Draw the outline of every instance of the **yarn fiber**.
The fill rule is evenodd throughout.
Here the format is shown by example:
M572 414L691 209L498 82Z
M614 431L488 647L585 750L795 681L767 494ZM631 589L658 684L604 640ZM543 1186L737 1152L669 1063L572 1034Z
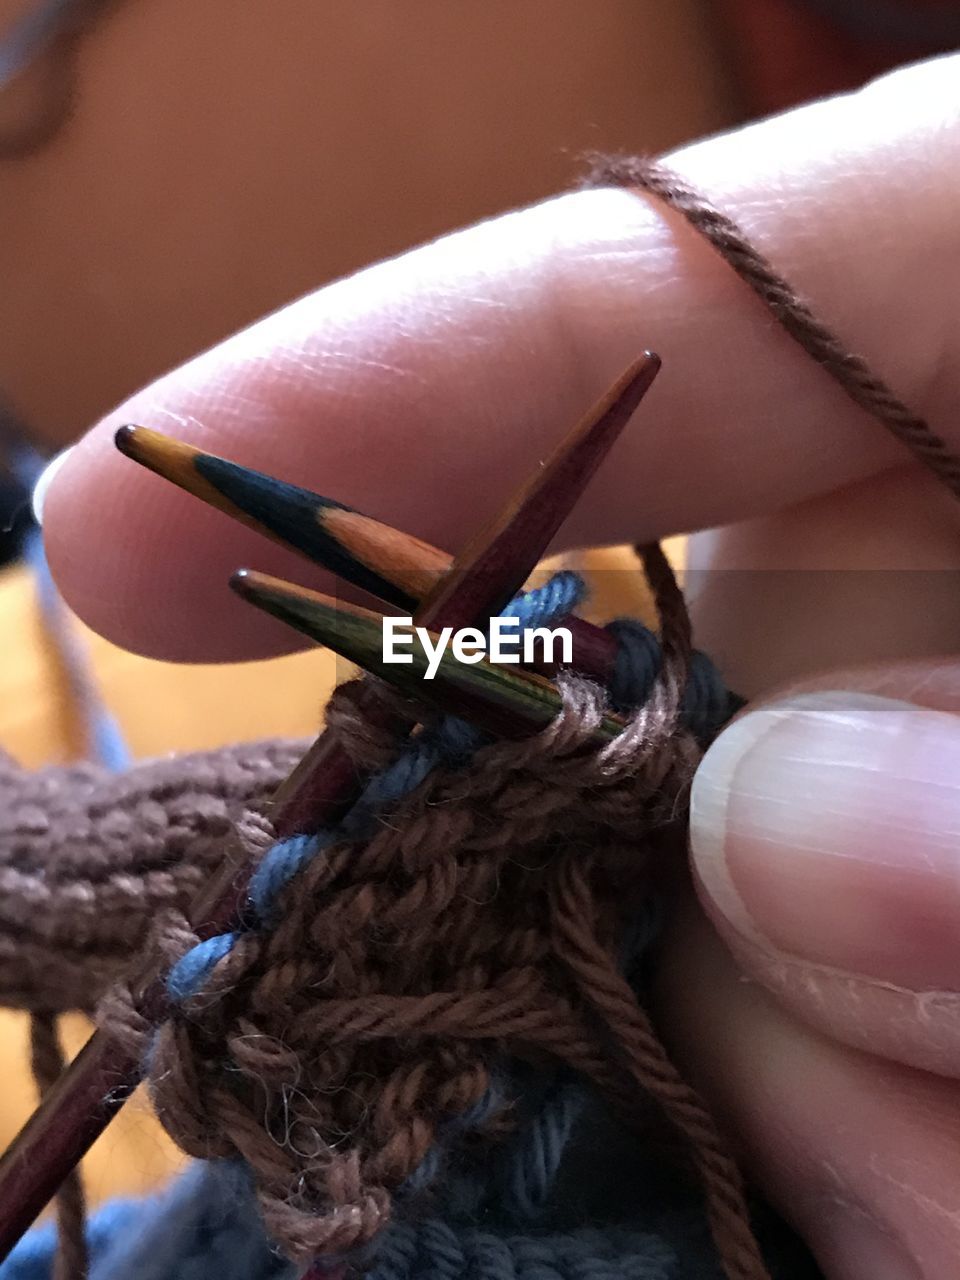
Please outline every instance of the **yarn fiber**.
M3 1001L48 1014L67 1008L89 1008L142 949L143 940L156 920L183 913L204 879L227 853L237 828L263 847L270 842L262 804L295 761L301 744L269 743L142 765L119 777L92 764L27 774L4 762L0 770L0 926L8 928L9 975ZM649 826L672 819L675 799L652 802L638 824L634 796L625 793L622 779L634 771L633 756L609 749L594 778L578 755L600 711L599 691L571 682L566 691L569 725L561 721L540 741L503 748L484 743L468 726L449 720L435 723L375 774L347 823L339 850L330 842L324 854L350 864L363 840L370 863L409 859L412 848L429 861L431 842L462 847L469 876L441 858L428 890L433 904L421 925L422 938L444 937L441 881L454 868L461 893L482 897L504 874L509 898L528 878L544 878L545 866L514 867L513 856L550 847L559 833L588 844L596 821L632 842ZM461 1045L460 1083L438 1110L432 1130L419 1115L405 1159L395 1151L405 1140L394 1134L392 1166L381 1151L385 1180L407 1202L423 1195L448 1171L450 1144L466 1136L490 1149L506 1134L513 1175L504 1195L528 1206L546 1198L580 1104L566 1085L557 1103L524 1120L522 1140L516 1141L516 1112L521 1102L515 1073L490 1072L486 1041L472 1054ZM638 623L611 628L629 652L618 684L623 704L648 699L663 665L658 639ZM709 738L732 705L712 664L698 656L705 677L682 705L691 751L674 787L681 789L698 752L694 741ZM264 918L283 887L325 843L321 837L284 842L262 861L251 888L251 904ZM471 939L474 984L479 982L484 953L500 951L508 971L514 946L529 965L550 946L543 924L519 919L511 933L491 916L485 936ZM271 945L272 972L258 975L258 1010L272 999L269 983L289 983L288 1018L310 999L310 974L288 967L299 950L292 920ZM357 722L350 686L335 697L328 716L352 744L359 769L385 763L392 751ZM187 1005L229 950L216 938L189 953L171 975L171 993ZM535 625L571 608L574 584L550 582L522 613ZM270 1231L283 1240L290 1221L316 1223L315 1207L293 1213L286 1183L267 1202ZM378 1230L388 1218L387 1198L372 1190L373 1214L327 1246L353 1247ZM359 882L347 881L328 911L328 921L342 915L329 945L353 928ZM246 1065L264 1083L278 1066L247 1026L236 1041L258 1044ZM336 1121L343 1131L353 1127L380 1087L372 1080ZM416 907L401 896L392 906L393 950L407 937L404 912ZM188 1151L217 1154L207 1129L189 1136L171 1124ZM436 1009L423 1034L456 1032L454 1014ZM529 804L548 776L559 785L540 814ZM510 1007L521 1007L535 992L518 981ZM345 947L340 949L341 995L351 988ZM293 1247L312 1257L318 1241L301 1233ZM581 1045L576 1053L603 1076L607 1069ZM646 781L653 797L665 779L658 766ZM270 1163L277 1164L275 1133L266 1133ZM338 1022L345 1007L330 1002L326 1017ZM289 1113L289 1078L282 1079L280 1094ZM283 1028L285 1049L304 1050ZM162 1043L158 1042L153 1071L162 1073ZM409 834L398 842L390 832L409 823ZM403 1044L392 1067L397 1070L410 1045ZM315 1132L318 1116L297 1117ZM420 1088L428 1095L434 1084L425 1073ZM645 874L641 860L634 858L638 884ZM198 952L203 963L183 979ZM611 1086L613 1094L628 1087L622 1078ZM307 882L310 899L324 887ZM605 805L611 809L611 822L599 819ZM644 890L630 909L641 911ZM354 1011L363 1002L350 990ZM353 868L362 882L364 862ZM472 1017L470 1003L457 1016Z
M142 764L121 775L93 763L26 771L0 755L0 1005L48 1012L90 1010L109 985L123 975L141 951L154 919L168 908L186 912L197 891L230 850L235 825L249 808L262 806L302 754L305 743L269 741Z
M674 666L687 641L668 632L664 646L637 623L612 628L629 652L619 665L619 704L642 703L617 740L598 750L590 741L604 704L599 689L564 677L562 714L545 733L526 743L491 744L457 721L433 721L404 748L381 740L357 718L352 685L338 691L328 715L361 768L380 766L341 831L272 845L262 803L299 753L293 744L269 744L142 766L119 778L88 766L30 776L5 767L7 829L0 843L0 876L10 873L9 892L37 898L48 970L18 984L18 1001L42 1009L82 953L85 974L95 958L100 987L137 955L150 919L178 914L239 831L261 856L245 927L235 936L189 948L170 977L177 1010L161 1029L133 1028L147 1050L160 1114L186 1150L207 1158L176 1213L175 1275L192 1255L202 1273L249 1234L253 1175L266 1229L255 1228L261 1278L288 1274L267 1240L279 1240L293 1257L347 1256L389 1278L437 1253L433 1265L446 1274L523 1274L553 1257L557 1276L587 1274L595 1237L562 1230L534 1244L522 1228L541 1225L572 1135L597 1092L640 1130L650 1118L638 1084L657 1095L691 1141L714 1188L738 1187L738 1177L701 1105L679 1081L635 1001L628 974L649 939L649 871L662 856L673 855L689 777L702 747L735 705L708 659L694 657L702 672L683 694ZM187 1228L200 1188L215 1198L228 1168L248 1168L222 1231L200 1230L191 1255ZM148 1209L125 1243L139 1273L162 1253L148 1249ZM657 1276L662 1252L647 1238L629 1273ZM490 1215L494 1201L514 1225L497 1235L469 1225ZM132 1032L105 1002L100 1013L123 1036ZM90 985L59 1003L89 1007ZM609 1029L631 1009L626 1043ZM118 1280L126 1273L95 1262L94 1276ZM49 1276L49 1258L37 1253L33 1280ZM460 1226L436 1216L441 1208L460 1212ZM688 1274L676 1259L670 1277Z
M631 756L584 761L582 748L599 715L598 701L571 687L567 715L535 743L483 746L465 767L435 768L407 801L386 812L370 838L331 838L279 893L277 924L268 931L246 931L215 957L152 1044L151 1075L157 1112L181 1147L196 1156L244 1157L256 1171L267 1229L297 1259L348 1253L377 1234L389 1219L391 1195L410 1183L451 1124L473 1110L472 1140L493 1142L509 1124L516 1099L509 1090L486 1107L494 1071L509 1076L504 1056L545 1053L584 1072L617 1098L628 1094L628 1078L607 1063L589 1024L593 1015L576 994L579 980L557 960L561 930L579 932L568 916L582 908L611 951L619 945L621 912L641 904L649 871L637 845L671 817L697 755L683 751L671 768L654 758L645 778ZM607 844L602 858L592 853L601 840Z
M353 823L303 840L275 842L255 797L238 821L248 850L264 855L245 919L234 932L196 947L183 920L177 861L135 874L165 901L169 943L182 953L170 980L174 1011L158 1029L135 1021L121 985L100 1012L114 1032L148 1053L160 1116L187 1151L215 1160L197 1175L206 1190L220 1185L216 1170L242 1168L252 1178L268 1232L295 1259L349 1260L381 1280L424 1274L504 1280L520 1275L672 1277L683 1274L657 1246L636 1252L629 1233L490 1231L466 1220L483 1211L485 1189L475 1170L502 1165L511 1175L495 1183L501 1209L534 1221L550 1196L582 1111L600 1096L626 1123L640 1127L644 1091L656 1098L686 1140L706 1190L707 1210L728 1278L766 1275L749 1227L738 1175L709 1116L668 1062L631 984L631 921L645 904L657 862L675 850L689 779L703 744L736 707L708 663L691 654L685 612L652 551L646 558L661 603L662 647L628 623L619 628L620 651L611 691L615 707L636 707L616 741L599 748L591 739L603 706L598 689L563 677L563 710L546 732L523 744L490 744L450 722L431 722L408 748L378 740L356 714L350 689L339 691L331 713L359 768L375 776ZM646 161L620 160L599 169L595 180L642 188L664 201L709 240L791 335L859 405L874 415L954 492L960 495L960 463L944 441L829 331L732 222L677 176ZM68 877L45 902L51 939L58 911L94 914ZM20 982L19 1000L41 1011L45 975ZM108 871L101 879L115 910L126 884ZM430 1208L473 1206L456 1226ZM90 947L101 982L112 966ZM12 892L44 894L29 878ZM97 934L87 918L80 937Z
M562 711L545 731L521 743L489 743L453 720L434 721L392 751L363 719L355 685L337 690L327 717L361 776L373 775L366 792L339 828L270 845L269 827L251 814L245 822L249 854L259 856L246 919L238 930L197 944L174 966L168 986L175 1008L157 1030L141 1023L119 990L101 1010L101 1023L147 1058L157 1114L184 1151L201 1158L242 1159L252 1171L267 1232L294 1261L356 1259L381 1235L399 1206L417 1205L446 1174L448 1150L495 1151L517 1127L525 1096L517 1081L531 1062L585 1079L631 1123L647 1110L647 1093L659 1101L690 1145L707 1193L709 1215L732 1278L765 1275L743 1206L739 1175L704 1107L678 1077L622 972L624 939L650 891L650 861L676 841L676 822L700 749L684 699L690 656L687 614L662 552L651 547L643 554L664 622L659 660L633 666L654 677L619 737L600 746L595 736L606 706L599 688L561 674ZM541 1123L538 1133L559 1154L569 1122L551 1131ZM728 710L730 700L707 697L703 705Z

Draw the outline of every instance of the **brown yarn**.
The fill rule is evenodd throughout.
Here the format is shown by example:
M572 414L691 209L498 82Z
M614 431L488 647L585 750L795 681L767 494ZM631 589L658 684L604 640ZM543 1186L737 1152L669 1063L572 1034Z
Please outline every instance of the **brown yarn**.
M86 1218L84 1189L79 1168L74 1168L59 1189L56 1200L58 1235L57 1249L53 1270L53 1280L86 1280L89 1262L85 1231ZM54 1085L66 1066L66 1060L60 1041L56 1015L47 1011L34 1011L30 1020L32 1070L41 1097Z
M915 459L937 476L955 497L960 498L960 458L925 419L913 413L861 356L849 350L839 337L816 317L803 297L782 277L729 216L720 211L684 179L659 162L647 157L597 157L589 174L588 185L631 187L650 193L682 215L691 226L705 238L761 300L786 332L833 378L853 402L876 418L911 452Z
M492 1066L502 1055L545 1052L584 1071L622 1103L630 1098L628 1081L596 1043L586 1012L554 955L550 885L564 859L606 837L606 850L591 882L610 948L618 936L617 913L646 878L637 842L666 820L690 774L692 750L668 763L661 752L632 775L624 752L584 754L585 739L600 710L595 692L572 684L566 691L568 712L534 742L487 747L462 769L438 769L365 842L342 841L311 862L284 896L280 921L271 932L244 934L206 983L204 994L162 1026L154 1051L152 1079L157 1110L177 1142L195 1156L242 1154L254 1170L267 1229L298 1261L347 1250L371 1238L387 1221L391 1195L415 1170L452 1119L479 1102L489 1087Z
M91 1009L103 992L143 953L144 937L151 937L168 965L196 941L183 916L204 878L223 861L225 842L238 822L256 823L256 814L248 808L266 801L303 751L303 744L269 742L141 765L120 778L92 764L26 772L0 754L0 1005L30 1010L31 1066L41 1096L51 1088L66 1066L57 1028L57 1013L70 1009ZM53 1280L83 1280L88 1271L83 1185L78 1168L65 1180L57 1196L58 1243ZM139 1032L144 1050L152 1028L112 990L102 998L114 1024L126 1017L128 1043Z
M703 1179L712 1227L730 1280L759 1280L767 1274L750 1228L739 1174L702 1102L678 1076L617 966L624 926L648 892L651 867L673 842L700 749L677 724L690 650L689 620L671 570L658 546L642 551L661 614L664 663L652 695L615 741L598 748L590 742L603 710L602 692L580 679L562 679L563 713L534 740L483 747L466 765L437 768L364 839L342 839L311 860L282 895L275 928L242 934L194 997L161 1027L153 1043L151 1081L157 1111L171 1135L187 1152L200 1157L243 1156L254 1172L266 1230L298 1262L349 1251L374 1237L390 1218L393 1198L451 1125L482 1099L507 1060L555 1061L583 1074L637 1127L645 1123L647 1094L655 1096L690 1145ZM384 743L371 738L349 686L335 695L331 717L361 769L384 764ZM511 1128L513 1102L508 1096L468 1139L478 1157ZM136 1050L143 1040L121 998L118 1011L101 1008L101 1022ZM262 849L263 820L254 828Z
M704 1185L710 1223L729 1280L765 1280L766 1270L752 1234L739 1173L708 1110L677 1073L619 966L619 942L660 858L674 851L700 749L677 723L690 652L689 618L671 571L658 546L642 552L661 615L664 662L654 692L615 741L598 748L590 739L604 707L601 692L581 679L561 678L563 710L534 740L483 747L466 766L439 766L363 840L344 838L313 859L281 896L279 919L271 930L242 933L198 994L153 1032L120 983L101 1001L97 1019L138 1054L153 1040L152 1085L160 1119L185 1150L201 1157L241 1155L253 1170L266 1228L294 1260L341 1254L371 1239L389 1219L394 1199L431 1149L442 1148L448 1125L480 1102L508 1060L563 1064L588 1078L632 1125L643 1122L643 1097L653 1095L687 1141ZM152 924L153 944L173 959L193 941L182 912L242 812L242 839L250 855L261 854L272 833L256 807L290 764L241 751L136 769L129 780L110 781L77 769L31 798L25 777L15 779L12 827L0 831L0 992L38 1013L34 1056L51 1075L50 1007L85 1006L119 974ZM942 440L829 332L733 224L673 174L643 161L617 161L594 178L643 188L665 200L711 241L802 347L959 495L960 464ZM381 767L396 746L370 731L348 686L336 694L329 714L362 771ZM514 1123L508 1096L463 1140L480 1160ZM82 1221L82 1201L60 1209Z
M141 764L120 776L90 764L25 771L0 755L0 1005L49 1013L90 1008L141 952L152 927L170 909L186 910L212 871L222 863L227 840L246 810L264 804L303 752L303 742L266 742Z
M267 939L246 935L221 965L199 1007L174 1017L162 1031L155 1084L158 1108L177 1140L197 1154L241 1152L256 1170L266 1223L296 1259L342 1251L366 1240L383 1225L392 1193L418 1166L452 1112L474 1104L488 1086L492 1056L545 1051L588 1076L629 1115L636 1110L629 1083L656 1097L690 1143L704 1183L712 1228L728 1277L749 1280L767 1274L749 1224L739 1173L705 1107L678 1075L617 966L613 942L624 905L638 892L636 845L655 846L665 820L664 801L676 812L695 760L676 722L690 648L688 615L660 551L645 551L646 568L658 591L664 630L664 671L653 695L614 744L598 752L585 749L601 705L596 690L564 680L564 712L533 742L483 750L465 772L437 770L364 847L345 842L314 861L286 897L281 924ZM624 160L595 171L594 181L640 187L664 200L710 241L803 349L828 371L855 403L875 416L959 497L960 463L944 441L830 331L730 220L668 169L644 161ZM283 1141L270 1136L271 1124L283 1114ZM290 1135L313 1136L308 1156ZM349 1145L326 1145L319 1135L340 1135Z

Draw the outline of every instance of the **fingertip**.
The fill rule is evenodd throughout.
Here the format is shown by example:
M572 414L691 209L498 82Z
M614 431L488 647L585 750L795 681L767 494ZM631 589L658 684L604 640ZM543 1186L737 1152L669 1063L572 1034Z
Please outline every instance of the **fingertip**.
M49 487L43 503L53 564L65 594L85 620L119 644L158 656L217 661L273 651L256 620L240 618L226 580L248 558L285 577L289 558L261 552L249 531L227 529L149 476L134 476L112 442L117 424L136 418L244 464L323 493L455 553L652 334L669 368L636 429L628 430L562 533L565 547L641 540L731 523L868 476L897 457L890 444L782 332L730 269L695 236L680 236L663 211L629 191L574 193L495 219L359 273L298 301L150 386L92 433ZM960 133L927 93L917 93L882 129L845 98L706 142L674 158L679 171L754 228L780 269L925 413L949 430L954 382L943 374L954 342L949 165L943 162ZM811 191L817 193L817 236L811 240L806 219L784 217L784 208L803 209ZM925 199L910 198L911 234L904 238L903 198L919 189ZM886 318L892 298L900 309L896 345ZM843 146L823 148L827 129ZM851 170L861 174L851 203Z
M893 699L842 691L806 693L750 711L723 732L706 754L694 782L691 803L691 849L702 897L721 929L757 946L760 953L917 990L960 990L960 961L956 959L955 937L960 915L960 881L952 833L960 822L960 785L954 782L960 762L960 719Z
M57 476L67 463L74 446L70 446L57 454L50 460L36 481L31 496L31 507L34 518L38 525L43 526L44 522L48 496Z
M255 555L268 568L283 575L310 579L309 566L245 529L231 529L231 522L116 452L114 431L93 431L73 448L50 477L42 501L44 541L51 570L65 602L92 630L126 650L157 659L178 662L247 660L271 657L306 647L295 635L248 606L230 589L230 580L239 563ZM131 432L121 429L124 443L131 444Z
M695 774L691 791L690 822L691 856L704 904L713 918L718 918L738 933L754 939L758 937L757 929L746 908L731 874L728 846L736 837L730 829L730 810L732 799L742 788L751 753L767 736L778 713L776 706L746 711L725 728L710 745Z

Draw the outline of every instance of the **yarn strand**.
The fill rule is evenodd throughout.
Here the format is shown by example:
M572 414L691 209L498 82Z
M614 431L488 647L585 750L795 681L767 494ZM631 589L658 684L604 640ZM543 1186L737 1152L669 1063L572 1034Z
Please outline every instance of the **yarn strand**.
M80 1168L73 1169L62 1185L56 1199L58 1239L51 1280L86 1280L89 1264L86 1236L86 1203ZM34 1011L30 1018L31 1066L41 1097L54 1085L66 1066L66 1059L61 1045L56 1015L48 1012Z
M663 848L673 852L700 752L736 705L703 655L693 653L686 604L661 548L638 548L660 617L659 640L634 624L623 625L614 699L628 711L623 732L600 748L591 739L605 702L596 686L561 673L562 712L542 734L519 743L489 743L459 722L439 721L402 745L371 733L348 688L337 692L329 714L371 784L351 815L335 830L278 842L254 806L239 823L244 843L263 854L246 913L235 932L195 944L173 904L154 940L175 960L169 986L173 1012L159 1027L132 1021L122 985L100 1005L101 1022L147 1055L158 1114L185 1151L250 1171L266 1229L293 1260L377 1267L370 1243L412 1238L396 1207L417 1206L448 1173L455 1143L485 1158L494 1143L523 1147L518 1064L550 1062L550 1071L573 1071L592 1084L631 1122L640 1124L644 1098L652 1095L686 1141L701 1178L710 1228L728 1280L770 1280L752 1228L741 1174L704 1102L680 1077L622 968L625 940L649 890L649 866ZM731 220L674 173L650 161L623 159L597 166L593 181L643 189L677 212L715 248L797 343L958 497L960 462L943 439L830 331ZM55 1280L79 1280L86 1274L80 1184L66 1183L58 1204L61 1244ZM549 1186L570 1129L561 1113L528 1130L538 1186ZM34 995L33 1058L38 1081L47 1089L63 1065L53 1016ZM453 1274L467 1264L458 1240L423 1222ZM8 869L17 892L27 892L22 857ZM515 1203L537 1206L521 1185ZM167 899L175 888L164 866Z
M854 403L873 416L959 499L960 495L960 457L923 417L914 413L872 369L863 357L849 349L827 325L817 318L805 300L750 241L733 219L719 210L691 184L658 161L643 157L596 157L586 184L590 186L615 186L639 189L652 195L681 215L693 229L703 236L756 295L791 338L826 371Z
M705 1190L708 1218L729 1280L768 1280L769 1274L752 1231L740 1172L710 1113L695 1091L683 1081L630 987L591 930L594 903L583 864L568 858L555 891L554 923L558 939L557 954L562 956L580 992L598 1016L639 1088L653 1097L689 1144Z

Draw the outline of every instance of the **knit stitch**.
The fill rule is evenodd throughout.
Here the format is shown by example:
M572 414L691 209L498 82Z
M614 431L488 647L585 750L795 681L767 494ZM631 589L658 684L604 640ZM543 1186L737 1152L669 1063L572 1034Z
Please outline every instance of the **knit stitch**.
M655 547L644 553L664 622L664 660L620 737L600 749L592 744L603 701L595 687L561 675L564 711L547 731L521 744L475 742L468 762L444 752L451 722L433 722L389 758L353 708L360 705L350 685L337 691L328 716L362 774L375 770L378 804L362 801L337 830L281 842L264 852L242 929L191 949L174 970L169 988L180 1002L151 1045L150 1068L158 1114L184 1149L195 1155L245 1159L252 1168L267 1231L293 1259L362 1257L412 1191L422 1187L450 1133L492 1152L517 1125L524 1099L516 1090L516 1064L543 1053L588 1080L628 1117L651 1090L692 1144L733 1277L763 1275L741 1207L738 1175L702 1105L678 1078L620 973L616 959L628 921L646 896L646 860L670 831L699 752L680 715L690 634L665 558ZM121 1018L114 1027L129 1049L142 1044L145 1029ZM596 1040L599 1027L620 1046L621 1062ZM552 1135L555 1166L570 1126L565 1123Z
M587 1274L594 1237L563 1232L527 1245L523 1229L541 1232L540 1217L554 1200L552 1187L588 1094L559 1076L552 1085L539 1071L535 1086L503 1061L476 1102L437 1126L432 1144L395 1193L410 1209L381 1238L373 1265L386 1267L385 1276L402 1273L402 1257L414 1256L431 1269L453 1266L446 1233L454 1232L465 1273L497 1279L536 1264L561 1278ZM143 832L149 833L150 852L173 882L166 885L164 901L184 902L190 871L216 861L245 801L256 804L294 759L296 746L244 749L136 768L127 779L106 779L94 769L52 771L43 779L10 769L0 775L11 803L0 809L4 816L18 815L0 844L0 867L44 865L43 840L55 851L49 908L51 924L58 915L65 934L76 906L69 874L90 859L66 857L72 835L82 835L90 848L106 838L109 871L122 875L144 870ZM225 1271L234 1280L263 1280L288 1273L269 1245L249 1202L252 1190L246 1173L236 1182L230 1161L198 1165L182 1188L173 1187L153 1209L145 1206L135 1228L115 1234L112 1266L96 1260L93 1280L122 1280L131 1273L163 1280ZM417 809L426 817L447 811L435 788L448 775L459 805L463 777L486 779L478 794L485 859L490 856L489 840L501 827L498 777L514 782L537 762L538 750L519 743L507 748L509 759L490 774L483 761L503 748L484 746L475 732L454 721L441 720L372 781L368 803L359 805L353 817L355 831L380 840L390 832L374 816L402 805L405 790L427 791ZM618 1236L610 1264L616 1274L656 1275L667 1253L649 1235L643 1252L627 1236ZM419 1205L440 1178L456 1224L437 1219L418 1237ZM512 1242L464 1227L470 1216L485 1215L494 1201L504 1221L514 1223ZM552 771L574 768L579 737L560 737L542 764ZM658 646L644 630L630 627L631 637L651 657L635 696L650 697L650 673L659 671ZM635 924L646 917L634 908L622 934L632 955L647 939ZM542 821L529 803L532 793L523 788L513 802L529 828ZM572 824L559 822L566 838L588 833L599 815L587 813ZM474 1130L480 1142L481 1162L463 1164L462 1138ZM283 869L274 887L254 888L260 911L273 893L282 894L291 873ZM726 703L711 693L686 716L693 721ZM87 893L116 892L110 873L95 876ZM18 1280L47 1280L50 1256L32 1272L15 1273ZM680 1262L664 1276L707 1275ZM499 1118L507 1122L497 1146L489 1146ZM177 994L188 1001L198 985L188 981ZM244 1270L242 1250L258 1260L256 1270ZM222 1230L190 1227L196 1221L221 1223ZM115 816L130 805L135 815L128 824ZM167 1248L161 1249L150 1225L154 1220ZM518 871L508 861L500 872L514 878ZM697 1256L708 1259L710 1246L700 1243ZM502 935L502 946L510 951L510 931ZM570 792L572 806L583 792L576 787ZM589 699L577 709L590 718ZM218 958L225 958L229 946L222 941ZM472 749L475 753L466 774L462 771ZM22 803L25 789L34 804ZM122 840L135 836L132 849ZM441 1253L430 1261L433 1246Z

